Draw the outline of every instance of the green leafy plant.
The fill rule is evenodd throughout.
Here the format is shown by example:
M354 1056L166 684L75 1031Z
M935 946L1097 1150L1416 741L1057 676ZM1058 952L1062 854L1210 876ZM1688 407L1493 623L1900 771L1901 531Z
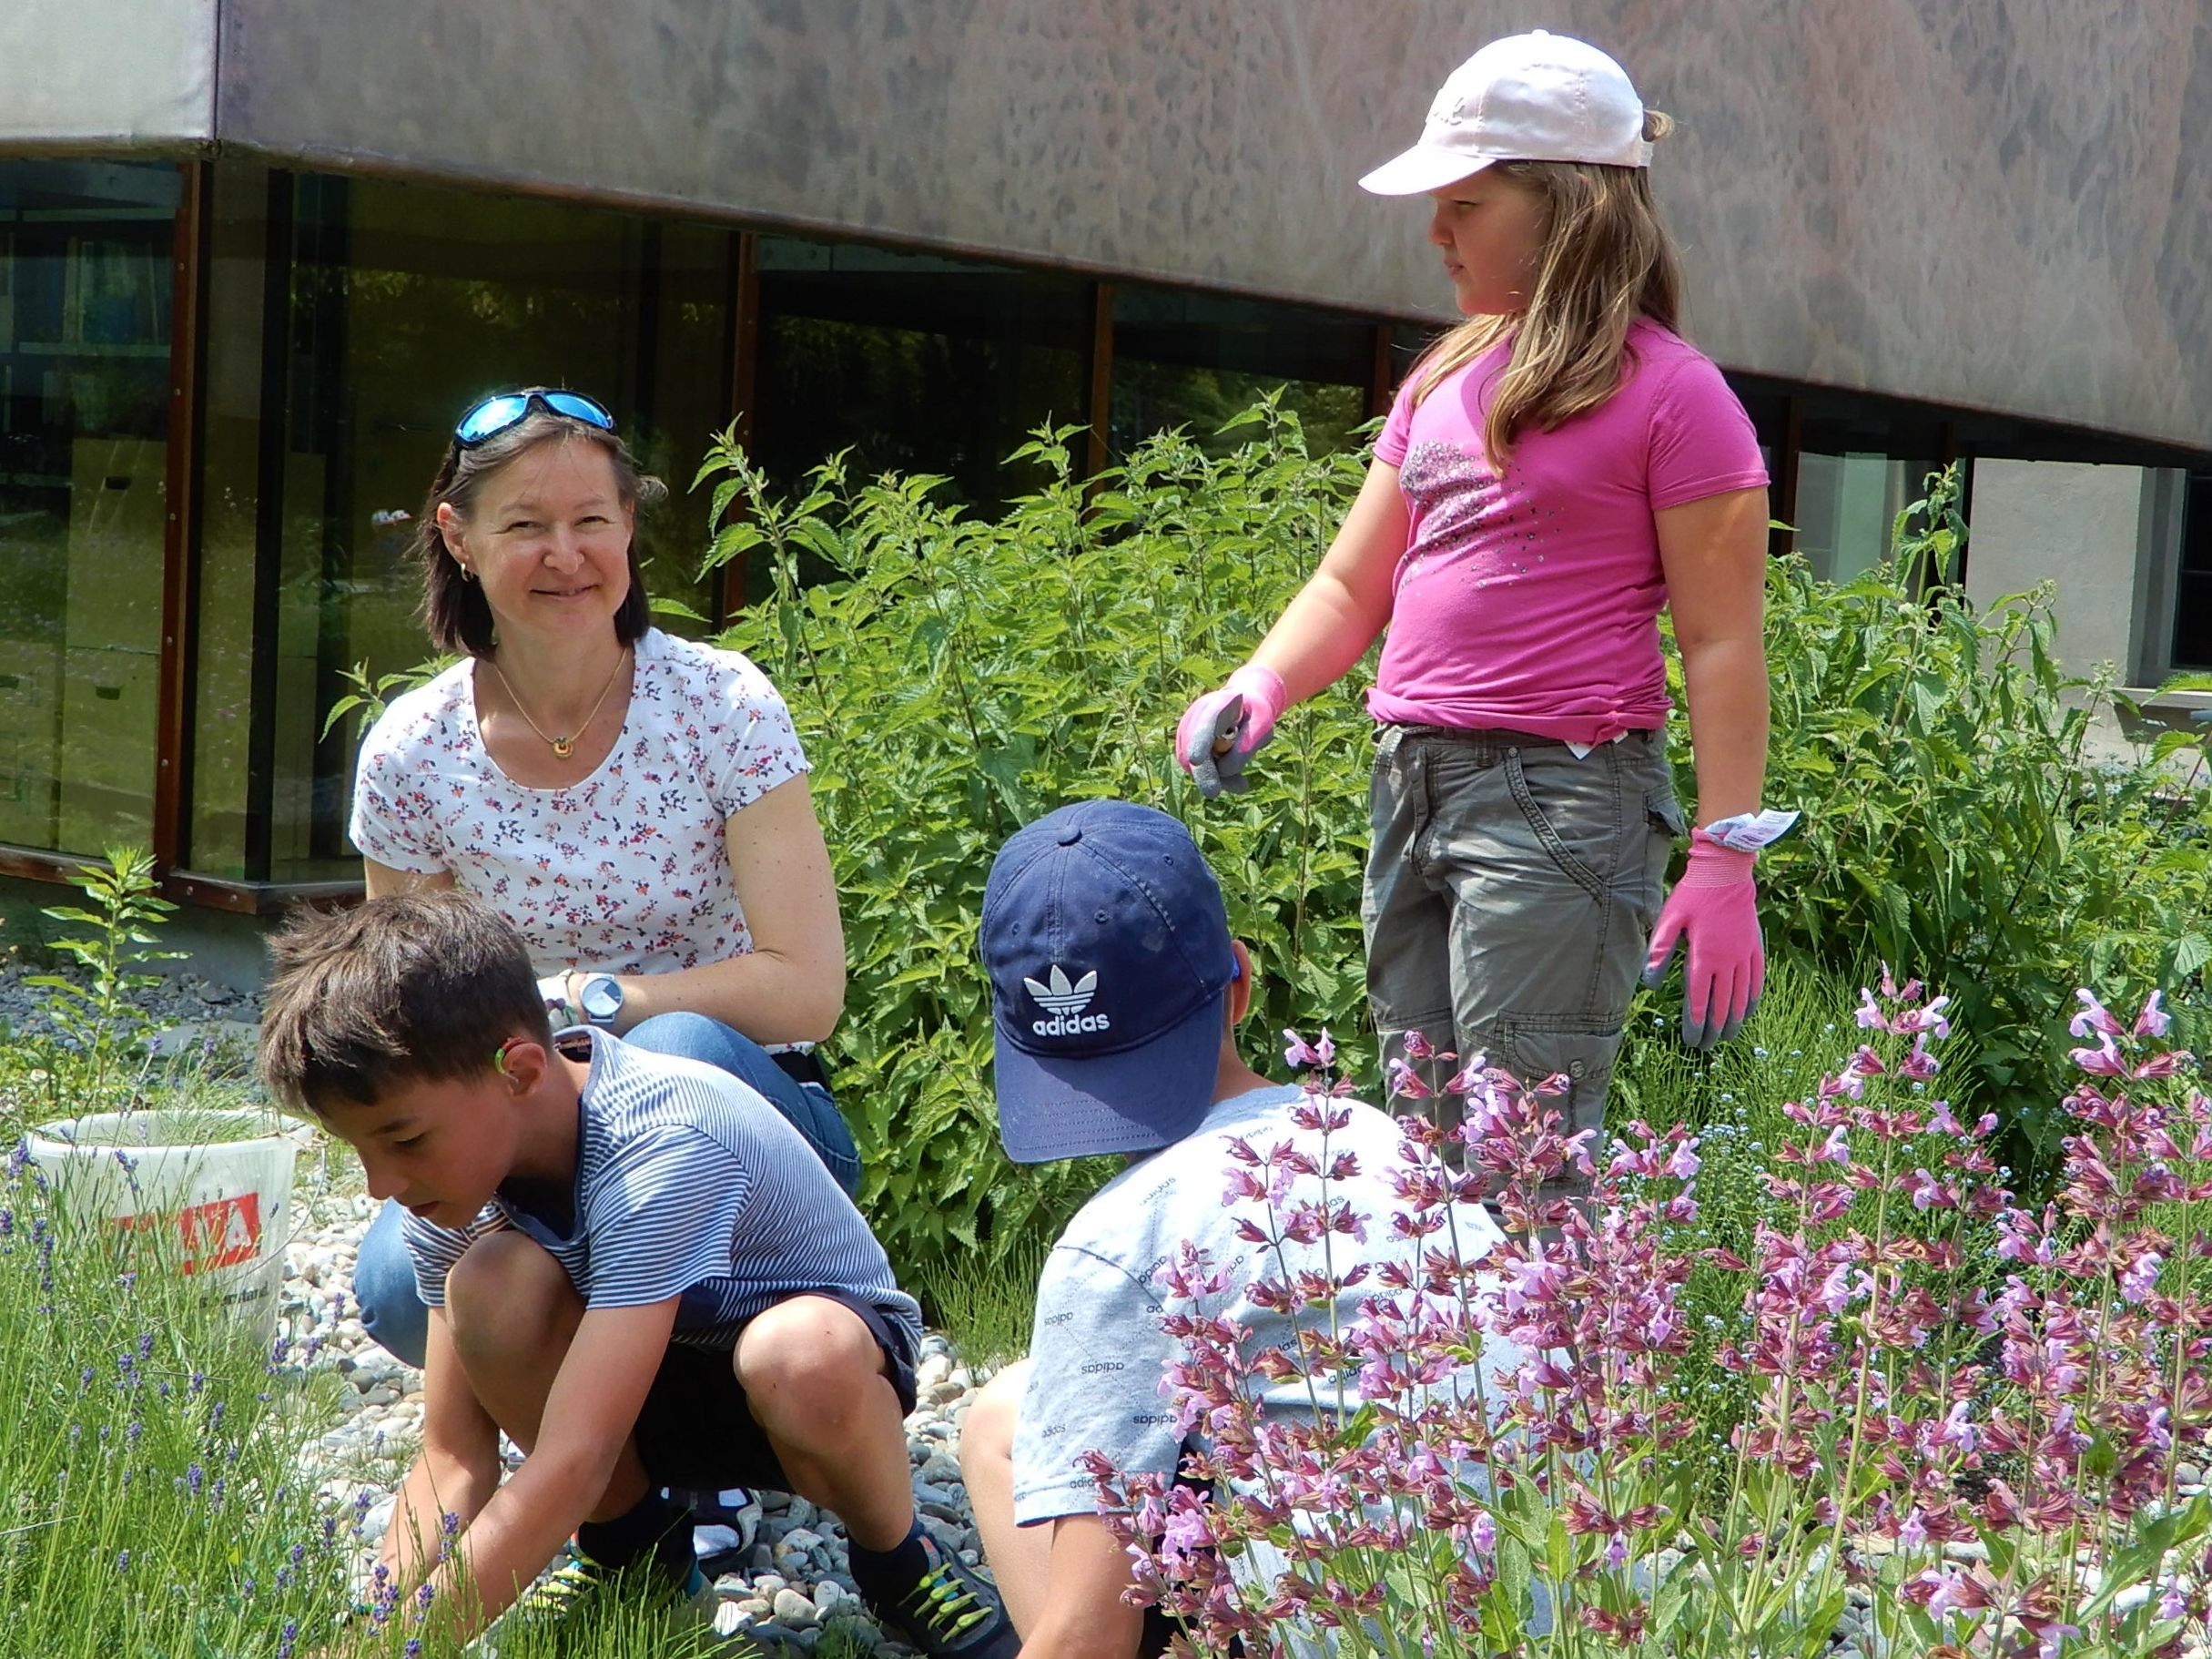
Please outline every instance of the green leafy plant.
M1360 784L1372 732L1353 678L1290 714L1257 765L1260 789L1203 807L1169 755L1171 728L1186 700L1239 664L1318 559L1360 477L1356 456L1311 454L1295 415L1271 398L1231 422L1241 446L1213 456L1178 433L1148 440L1121 465L1085 482L1076 476L1068 445L1075 429L1044 432L1009 460L1046 481L988 522L943 503L930 476L854 479L835 457L786 498L725 433L700 474L714 481L715 560L765 563L769 592L724 638L759 662L788 696L814 767L811 783L837 863L849 964L846 1016L836 1043L838 1099L853 1122L867 1171L862 1202L902 1267L950 1257L969 1270L1050 1235L1101 1176L1099 1164L1015 1170L999 1153L988 1081L991 1034L973 932L991 856L1012 829L1068 800L1108 795L1145 801L1184 817L1222 880L1235 930L1257 953L1263 1000L1250 1030L1356 1020L1365 995L1357 904L1366 835Z
M1168 753L1172 722L1190 697L1241 663L1316 563L1360 482L1357 456L1311 454L1294 415L1267 399L1230 423L1247 441L1219 454L1167 433L1087 483L1074 478L1067 430L1043 433L1010 461L1047 479L988 523L942 502L930 476L852 477L836 457L784 496L725 433L701 470L720 529L710 561L765 564L767 593L724 637L758 660L788 695L809 753L847 918L850 992L837 1045L841 1093L868 1168L866 1206L898 1259L1005 1253L1064 1215L1098 1180L1093 1166L1015 1171L999 1155L987 1083L990 1037L972 933L990 857L1010 829L1068 800L1113 794L1182 815L1223 880L1233 929L1258 952L1264 999L1251 1029L1359 1022L1364 997L1358 908L1372 725L1362 709L1365 668L1291 713L1256 764L1253 792L1201 805ZM2080 983L2166 984L2192 1038L2205 993L2212 897L2212 805L2179 733L2160 738L2126 765L2093 764L2088 739L2098 716L2127 707L2107 678L2070 675L2057 662L2048 590L1977 608L1948 582L1966 534L1953 473L1898 517L1893 557L1850 584L1823 583L1799 557L1773 561L1767 593L1775 714L1768 800L1807 809L1807 827L1761 861L1770 953L1859 983L1880 961L1923 962L1954 986L1974 1043L1959 1089L2001 1112L2019 1162L2048 1143L2055 1078L2053 1010ZM1643 1019L1631 1024L1624 1076L1639 1047L1675 1040ZM1695 799L1687 729L1671 734L1685 800Z
M1803 829L1761 859L1761 891L1771 948L1855 978L1875 961L1923 963L1956 991L1962 1024L1977 1034L1970 1069L1975 1090L2039 1153L2050 1152L2063 1009L2076 985L2167 986L2194 1038L2212 948L2212 799L2187 753L2202 738L2167 732L2124 762L2095 759L2092 735L2136 710L2105 672L2073 674L2060 664L2051 586L1977 606L1951 580L1964 538L1955 469L1930 477L1928 494L1898 516L1892 557L1848 584L1823 583L1795 555L1771 562L1768 587L1768 650L1774 697L1768 800L1805 809ZM1673 752L1686 787L1689 781L1688 732L1678 728Z
M156 1023L135 1001L135 993L160 983L159 975L143 971L147 962L182 958L185 952L159 948L157 927L177 907L157 892L151 857L140 847L122 843L107 849L105 864L80 864L76 882L86 904L49 907L43 915L85 931L54 940L52 948L76 964L78 974L48 973L31 976L25 983L45 992L41 1010L75 1058L76 1082L89 1102L101 1102L146 1068L145 1039Z
M334 702L327 713L318 739L328 738L348 714L356 716L355 736L365 736L384 713L392 699L425 683L460 659L453 653L436 656L410 668L372 676L365 659L340 671L341 678L352 689ZM675 601L657 603L654 609L688 616L692 614Z

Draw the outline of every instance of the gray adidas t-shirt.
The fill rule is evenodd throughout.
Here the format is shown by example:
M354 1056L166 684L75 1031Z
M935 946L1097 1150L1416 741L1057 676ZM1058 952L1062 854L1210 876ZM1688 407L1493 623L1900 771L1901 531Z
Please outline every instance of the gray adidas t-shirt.
M592 1057L580 1104L578 1164L568 1215L549 1219L499 1194L465 1229L445 1229L410 1216L403 1228L421 1296L431 1307L443 1306L446 1274L477 1236L501 1227L515 1227L555 1256L589 1308L644 1306L681 1296L675 1342L726 1350L741 1325L776 1302L806 1292L837 1289L879 1309L919 1349L918 1305L897 1286L883 1247L812 1149L776 1107L736 1077L704 1064L635 1048L605 1033L576 1027L559 1040L589 1039Z
M1247 1331L1246 1352L1294 1343L1291 1318L1253 1305L1243 1293L1259 1273L1260 1250L1235 1237L1235 1222L1258 1214L1254 1204L1224 1206L1233 1137L1243 1136L1262 1155L1287 1138L1319 1156L1321 1135L1294 1127L1289 1110L1303 1092L1294 1084L1252 1091L1215 1104L1195 1133L1124 1169L1084 1206L1050 1253L1040 1284L1027 1388L1020 1411L1014 1447L1014 1514L1021 1525L1096 1511L1095 1488L1076 1460L1088 1450L1102 1450L1122 1471L1175 1472L1182 1445L1172 1404L1161 1389L1165 1368L1178 1354L1177 1344L1159 1328L1163 1293L1153 1275L1189 1239L1228 1272L1229 1288L1208 1304ZM1402 1162L1402 1133L1391 1117L1359 1103L1344 1100L1352 1122L1328 1136L1328 1154L1355 1153L1359 1174L1326 1185L1331 1200L1347 1202L1369 1222L1365 1246L1337 1235L1329 1247L1340 1271L1355 1261L1411 1261L1415 1247L1392 1236L1388 1217L1405 1206L1390 1189L1389 1170ZM1487 1252L1501 1235L1480 1206L1464 1206L1455 1218L1462 1250L1471 1258ZM1297 1378L1273 1386L1254 1378L1268 1412L1311 1415L1307 1384ZM1359 1301L1379 1288L1371 1281L1339 1296L1339 1328L1357 1320ZM1518 1351L1493 1342L1483 1355L1485 1371L1520 1360ZM1291 1267L1321 1266L1316 1246L1302 1257L1294 1247ZM1297 1182L1296 1196L1316 1196L1320 1183ZM1358 1403L1346 1384L1346 1409Z

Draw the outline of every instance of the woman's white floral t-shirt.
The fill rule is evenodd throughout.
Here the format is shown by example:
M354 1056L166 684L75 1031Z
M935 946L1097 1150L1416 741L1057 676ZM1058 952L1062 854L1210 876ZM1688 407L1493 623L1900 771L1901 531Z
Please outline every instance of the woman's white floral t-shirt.
M414 873L451 871L460 886L487 900L521 931L541 974L581 965L617 972L659 973L725 959L754 948L731 877L724 830L728 819L769 789L808 769L784 701L767 679L743 654L710 648L651 629L637 640L633 691L622 733L605 760L583 782L552 789L514 784L487 754L475 718L472 660L465 660L394 701L366 738L358 762L350 835L362 855L382 865Z

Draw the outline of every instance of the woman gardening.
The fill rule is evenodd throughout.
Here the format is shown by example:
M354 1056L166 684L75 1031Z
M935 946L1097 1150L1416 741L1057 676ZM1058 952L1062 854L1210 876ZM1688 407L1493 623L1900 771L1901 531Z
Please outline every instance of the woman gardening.
M652 627L634 538L636 514L665 494L659 481L641 475L604 406L573 392L533 388L483 399L459 421L419 522L426 626L433 644L465 658L392 705L367 736L359 759L351 837L363 853L369 894L460 884L489 901L524 936L558 1025L586 1023L616 1032L635 1046L709 1064L743 1078L795 1123L848 1194L859 1175L852 1139L810 1054L793 1048L826 1038L843 1009L843 941L832 871L805 776L807 768L782 698L745 656L691 644ZM367 1329L401 1359L421 1365L426 1318L401 1238L401 1213L389 1204L363 1240L354 1282Z
M1751 872L1756 849L1793 819L1757 812L1767 753L1768 684L1761 636L1767 478L1750 423L1717 368L1678 333L1681 276L1648 182L1651 148L1672 123L1643 107L1622 67L1592 46L1540 31L1492 42L1453 73L1433 103L1419 143L1361 181L1373 193L1430 198L1429 229L1464 321L1417 361L1398 393L1361 491L1317 571L1228 685L1192 702L1178 725L1177 756L1205 794L1245 789L1244 766L1286 707L1339 679L1388 627L1370 708L1381 729L1370 794L1373 838L1363 897L1371 1009L1397 1069L1449 1048L1528 1077L1566 1076L1568 1132L1597 1128L1638 971L1657 976L1679 937L1689 937L1686 1037L1699 1046L1730 1035L1755 1005L1764 971ZM1702 827L1692 832L1688 870L1660 908L1669 841L1682 828L1662 744L1669 704L1656 616L1669 607L1685 673Z

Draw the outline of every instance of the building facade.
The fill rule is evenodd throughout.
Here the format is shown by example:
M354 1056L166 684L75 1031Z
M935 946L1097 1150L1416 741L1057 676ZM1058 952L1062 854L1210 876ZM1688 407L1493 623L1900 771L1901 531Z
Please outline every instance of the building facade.
M354 883L359 863L343 837L352 734L323 727L352 669L396 670L422 656L410 538L454 413L487 389L561 382L599 394L676 494L647 534L654 588L711 618L745 598L736 581L700 582L705 504L684 492L711 434L734 422L770 473L788 480L840 448L860 466L928 469L982 507L1021 486L1001 459L1042 423L1080 425L1094 468L1166 424L1211 429L1262 389L1281 386L1319 442L1352 443L1449 300L1418 206L1363 198L1354 179L1410 138L1443 72L1493 34L1550 25L1605 45L1682 127L1660 147L1657 184L1689 262L1691 332L1730 372L1759 425L1791 539L1831 575L1866 567L1932 468L1968 462L1975 595L2060 583L2063 650L2146 686L2212 658L2212 171L2187 164L2212 135L2212 26L2195 0L2115 9L2081 0L1730 0L1320 4L1314 0L487 0L462 8L436 0L13 0L0 15L0 874L52 878L117 838L149 843L177 899L247 913Z

